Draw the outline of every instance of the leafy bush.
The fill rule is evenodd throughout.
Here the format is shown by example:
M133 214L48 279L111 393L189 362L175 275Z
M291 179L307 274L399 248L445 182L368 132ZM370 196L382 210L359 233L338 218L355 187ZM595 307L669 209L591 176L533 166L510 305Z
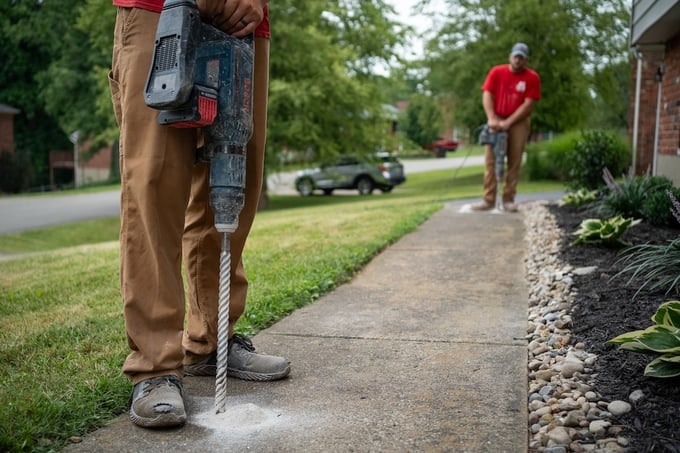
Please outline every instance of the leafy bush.
M526 153L527 159L525 165L525 171L529 180L542 180L549 179L561 181L569 180L567 155L574 147L581 133L576 132L570 132L556 136L552 139L538 142L529 143L526 148Z
M602 173L606 167L614 174L621 174L629 164L630 154L628 145L619 135L598 130L583 132L581 137L567 154L566 159L569 179L567 183L568 187L575 189L582 188L597 189L603 186Z
M617 215L645 219L657 225L673 225L671 206L671 200L666 193L673 188L671 179L663 176L637 175L632 175L632 169L623 178L621 182L616 182L609 170L605 169L603 173L603 179L607 186L601 199L598 203L597 212L599 216L606 217Z
M656 190L650 193L641 208L640 211L643 217L651 223L655 225L680 227L680 220L674 217L673 210L672 197L676 198L680 197L680 188L671 187L665 190Z
M628 228L641 222L632 218L624 218L620 216L616 216L606 220L594 219L586 219L582 221L578 230L573 233L578 238L570 244L572 245L587 244L601 244L609 246L628 246L629 244L621 238Z
M611 344L618 344L620 349L636 352L660 355L646 366L644 374L646 376L662 378L680 376L680 301L671 301L663 303L652 317L655 324L646 329L629 332L618 336L607 342Z
M624 251L619 261L627 265L613 277L615 278L625 274L631 274L628 284L640 276L643 282L638 291L648 286L652 289L661 289L666 288L666 295L674 291L680 294L680 237L664 245L644 244L632 246Z

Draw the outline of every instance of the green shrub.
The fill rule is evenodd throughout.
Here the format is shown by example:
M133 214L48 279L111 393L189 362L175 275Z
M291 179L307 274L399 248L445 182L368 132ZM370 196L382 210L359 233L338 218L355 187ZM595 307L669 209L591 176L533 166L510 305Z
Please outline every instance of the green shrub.
M602 177L603 170L607 168L614 174L620 174L627 168L630 158L629 146L619 135L599 130L584 131L581 137L566 155L566 163L568 167L568 177L567 186L574 189L584 188L591 189L598 189L604 185Z
M671 202L665 192L672 187L672 181L666 177L646 175L642 176L629 174L624 176L621 182L616 182L607 168L603 173L603 179L607 186L601 199L598 204L597 211L600 216L605 217L617 215L629 217L648 219L645 207L653 194L662 194L667 200L665 207L669 216L671 215ZM655 213L660 201L654 199L655 206L646 210L657 218L660 214Z
M622 235L632 226L636 225L641 221L630 218L624 218L620 216L616 216L606 220L596 219L586 219L581 222L579 229L572 234L578 237L570 245L589 244L600 244L617 247L631 245L622 239Z
M674 217L673 211L672 196L676 198L680 197L680 188L671 187L664 190L657 190L650 192L640 210L643 217L651 223L655 225L666 226L680 227L680 221Z
M627 283L631 284L636 278L641 278L643 282L638 291L648 287L653 290L666 288L666 295L674 291L680 294L680 237L665 244L660 245L650 244L642 244L633 246L625 250L618 262L625 263L625 267L613 277L616 278L625 274L631 275Z
M661 305L652 318L655 324L643 330L632 331L618 336L607 342L611 344L618 344L620 349L636 352L660 355L646 366L644 374L646 376L663 378L680 376L680 301L670 301Z
M529 143L526 148L526 153L527 159L525 165L525 172L530 180L542 180L549 179L561 181L566 181L569 177L568 173L567 156L569 152L573 149L580 135L578 132L571 132L559 135L549 140Z

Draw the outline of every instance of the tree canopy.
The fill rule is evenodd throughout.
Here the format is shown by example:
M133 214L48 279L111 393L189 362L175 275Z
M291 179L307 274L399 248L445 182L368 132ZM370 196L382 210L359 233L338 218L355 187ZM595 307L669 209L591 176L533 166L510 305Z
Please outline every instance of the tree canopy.
M414 111L404 116L400 126L415 143L425 142L442 124L472 130L484 121L479 88L490 66L506 62L513 42L526 42L531 50L529 64L542 76L542 99L535 107L534 129L558 132L594 123L611 127L625 127L630 71L626 46L629 11L625 0L443 0L447 11L436 11L437 25L432 29L425 56L417 61L404 61L400 54L412 28L396 21L394 10L387 0L278 0L270 5L272 29L268 147L270 155L285 149L313 152L317 157L344 152L370 152L380 147L392 148L391 119L386 116L385 104L394 105L398 99L411 99ZM112 143L118 134L112 112L107 74L110 65L115 6L100 0L13 0L0 3L0 33L5 44L0 49L0 101L22 110L15 120L17 152L29 157L36 177L32 184L47 183L47 154L54 149L70 149L69 134L75 130L95 142ZM426 10L432 0L421 0L419 7Z
M428 90L435 95L454 99L458 122L471 130L485 121L481 103L481 85L489 69L494 65L506 63L514 42L526 42L530 48L529 66L538 71L542 81L542 99L536 106L533 117L533 127L537 130L559 132L583 126L597 116L601 119L606 116L612 127L624 127L621 99L627 98L628 86L619 84L612 91L613 66L620 70L627 61L627 24L629 13L626 3L619 0L446 0L447 10L441 26L429 41L423 64L428 70L424 82ZM420 6L427 6L430 1L424 0ZM610 111L602 115L602 110Z

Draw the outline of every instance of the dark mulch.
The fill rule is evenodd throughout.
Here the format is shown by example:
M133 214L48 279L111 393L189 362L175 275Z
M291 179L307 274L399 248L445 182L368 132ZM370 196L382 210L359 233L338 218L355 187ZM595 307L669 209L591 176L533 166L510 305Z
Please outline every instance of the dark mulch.
M664 291L641 290L636 296L639 284L627 285L629 276L613 278L624 266L617 261L621 256L620 251L602 246L589 245L569 246L569 242L576 237L568 235L577 229L584 218L596 216L569 206L562 207L550 206L551 210L562 230L567 234L561 252L561 260L576 267L597 266L597 271L587 276L574 276L574 286L577 292L572 315L575 340L586 344L589 351L597 354L595 389L605 401L621 400L629 401L628 397L634 390L641 390L646 397L635 405L633 411L614 422L625 427L624 436L631 440L631 452L667 452L680 453L680 378L663 379L644 377L644 368L654 356L618 350L617 346L607 345L606 341L622 333L646 328L653 324L650 318L664 301L680 299L677 294L664 295ZM624 239L634 244L654 243L663 244L680 236L680 229L657 227L643 222L633 227L625 234Z

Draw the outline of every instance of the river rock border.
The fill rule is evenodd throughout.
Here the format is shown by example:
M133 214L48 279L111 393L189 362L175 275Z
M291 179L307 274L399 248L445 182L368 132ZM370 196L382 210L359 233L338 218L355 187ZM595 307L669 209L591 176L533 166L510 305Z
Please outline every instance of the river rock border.
M567 453L571 452L620 453L629 451L629 440L622 435L623 427L615 424L612 419L631 410L631 405L623 401L605 401L597 391L597 376L593 368L598 356L587 352L587 345L576 341L570 330L572 324L571 309L577 290L574 286L573 276L582 273L593 272L595 268L574 268L560 261L558 255L563 241L568 239L558 226L555 218L546 207L549 202L534 202L519 205L524 217L528 249L525 261L529 295L527 332L528 358L528 440L530 453Z

